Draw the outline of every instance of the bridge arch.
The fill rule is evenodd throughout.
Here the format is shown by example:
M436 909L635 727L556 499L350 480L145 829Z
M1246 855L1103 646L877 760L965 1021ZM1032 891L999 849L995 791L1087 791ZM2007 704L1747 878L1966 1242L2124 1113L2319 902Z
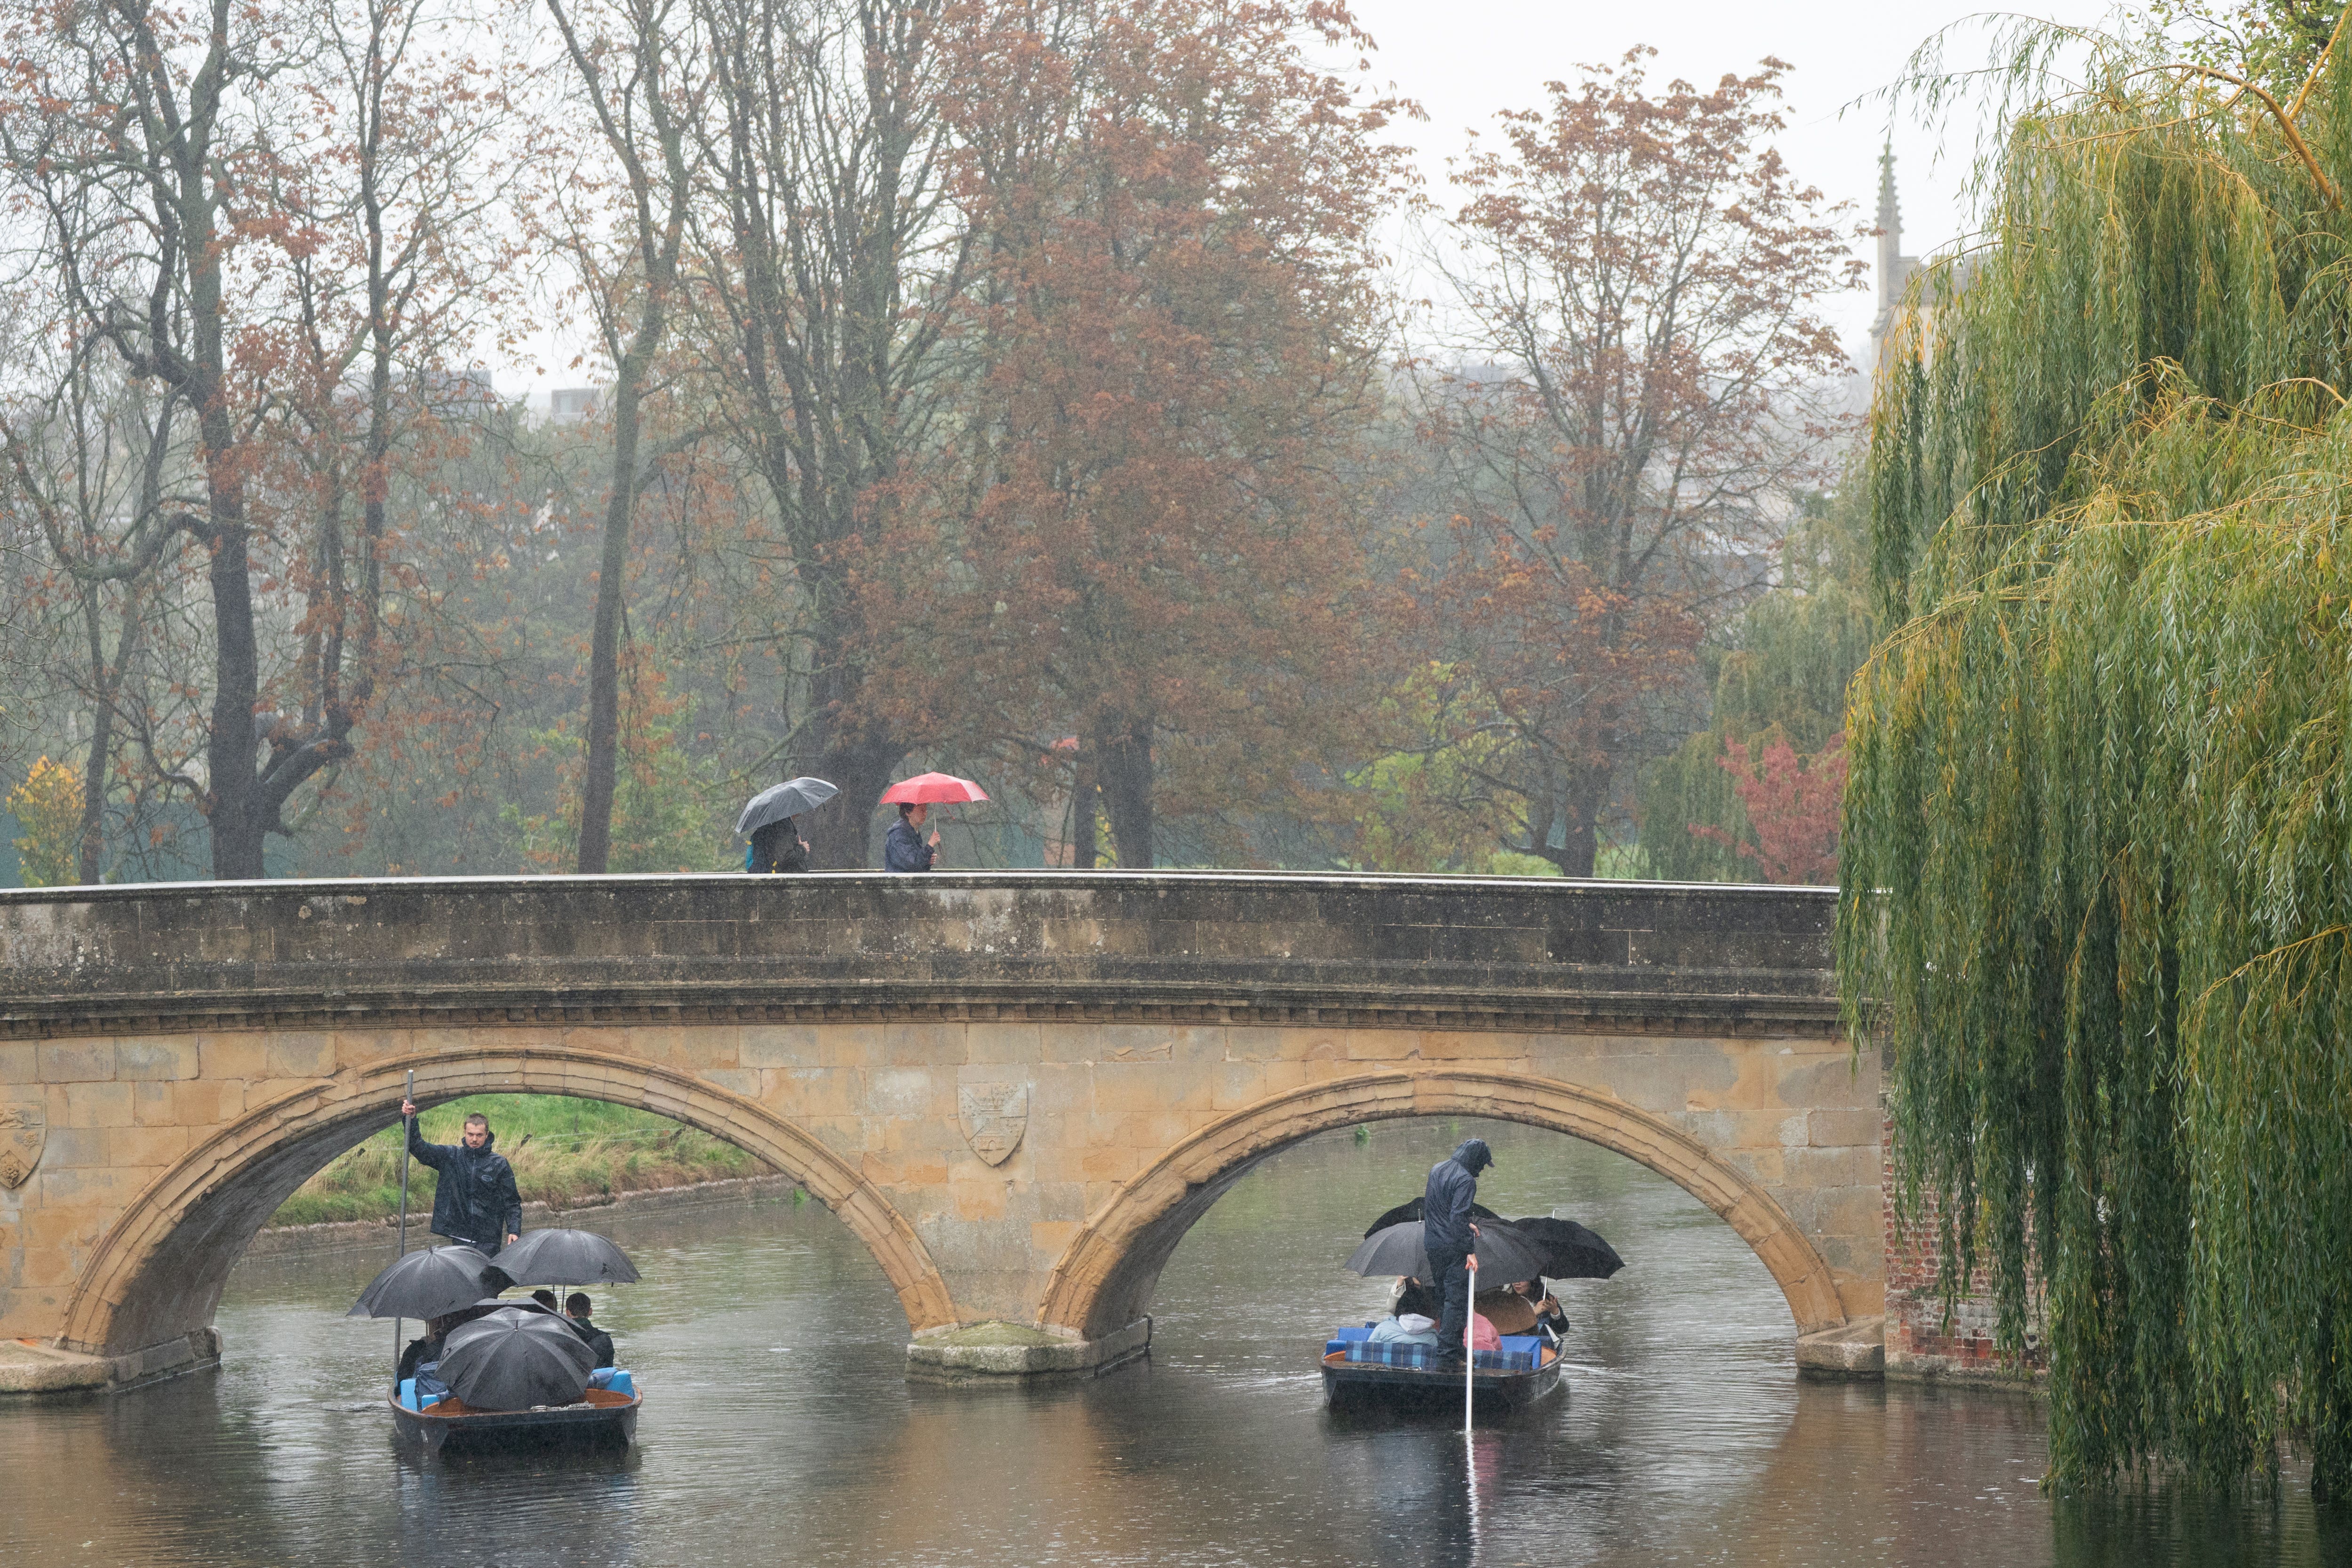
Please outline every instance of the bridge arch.
M1568 1134L1622 1154L1673 1181L1725 1219L1760 1258L1785 1296L1800 1335L1840 1325L1846 1318L1830 1269L1811 1241L1764 1189L1663 1119L1602 1091L1515 1073L1452 1068L1415 1071L1385 1071L1327 1081L1269 1097L1223 1118L1181 1142L1104 1203L1070 1239L1050 1274L1039 1313L1040 1325L1097 1340L1144 1316L1161 1270L1187 1230L1248 1170L1274 1153L1319 1133L1370 1122L1426 1116L1475 1116L1521 1123Z
M395 1105L413 1068L420 1106L475 1094L531 1092L591 1098L649 1110L737 1145L794 1179L832 1209L873 1253L915 1330L948 1326L955 1321L948 1287L920 1239L893 1205L849 1162L755 1101L646 1060L552 1045L409 1054L337 1073L278 1096L218 1128L136 1196L82 1268L67 1308L63 1346L95 1354L121 1354L208 1328L231 1268L265 1221L311 1174L383 1124L387 1103Z

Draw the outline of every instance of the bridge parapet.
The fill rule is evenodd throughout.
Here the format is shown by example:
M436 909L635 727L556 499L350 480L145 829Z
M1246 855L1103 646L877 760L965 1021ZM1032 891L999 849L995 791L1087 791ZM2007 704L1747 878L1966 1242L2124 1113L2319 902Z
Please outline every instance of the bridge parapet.
M1836 1028L1830 936L1835 895L1828 889L1265 873L1012 873L360 880L0 892L0 1030L17 1038L83 1033L131 1022L147 1029L215 1027L243 1018L292 1023L509 1016L626 1019L660 1016L821 1018L841 1009L912 1015L1108 1017L1128 1010L1213 1021L1412 1023L1451 1028L1619 1028L1821 1033Z

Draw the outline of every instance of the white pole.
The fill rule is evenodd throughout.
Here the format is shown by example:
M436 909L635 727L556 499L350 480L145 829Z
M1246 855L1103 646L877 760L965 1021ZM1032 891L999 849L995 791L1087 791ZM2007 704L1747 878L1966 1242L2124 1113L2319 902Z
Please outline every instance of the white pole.
M404 1114L402 1121L402 1139L397 1157L401 1172L401 1195L395 1261L404 1255L408 1202L408 1168L410 1158L407 1145L409 1120ZM401 1341L404 1331L404 1321L396 1317L394 1342L395 1374L394 1394L397 1397L398 1366L403 1352ZM414 1087L414 1071L410 1070L407 1076L406 1100L413 1102Z
M1469 1276L1465 1311L1465 1436L1473 1430L1473 1403L1475 1393L1475 1315L1476 1261L1473 1252L1466 1261Z

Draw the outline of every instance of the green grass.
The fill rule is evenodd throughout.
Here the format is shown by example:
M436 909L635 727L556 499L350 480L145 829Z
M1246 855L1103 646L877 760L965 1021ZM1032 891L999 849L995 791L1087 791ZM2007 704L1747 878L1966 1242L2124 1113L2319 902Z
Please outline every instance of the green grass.
M419 1119L422 1134L429 1143L456 1144L467 1115L478 1111L489 1118L497 1149L512 1163L522 1200L565 1207L607 1195L768 1174L764 1164L742 1149L653 1113L599 1101L547 1095L483 1095L425 1111ZM396 1124L338 1157L307 1182L278 1211L269 1223L280 1226L382 1218L398 1212L402 1133ZM436 1173L412 1161L409 1193L410 1215L430 1218Z

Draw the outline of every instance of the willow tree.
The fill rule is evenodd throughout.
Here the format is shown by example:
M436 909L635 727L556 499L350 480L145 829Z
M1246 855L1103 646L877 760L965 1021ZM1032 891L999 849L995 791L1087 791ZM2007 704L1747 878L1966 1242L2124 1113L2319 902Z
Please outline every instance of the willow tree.
M2352 62L2341 33L2307 83L2283 92L2130 43L2098 43L2088 89L2015 116L1993 174L1985 245L1923 278L1880 371L1870 457L1875 585L1889 635L1852 687L1840 956L1856 1039L1888 1041L1900 1202L1942 1233L1948 1291L1989 1276L2006 1345L2043 1333L2051 1369L2053 1478L2088 1479L2179 1465L2223 1479L2262 1471L2300 1433L2326 1491L2352 1481Z

